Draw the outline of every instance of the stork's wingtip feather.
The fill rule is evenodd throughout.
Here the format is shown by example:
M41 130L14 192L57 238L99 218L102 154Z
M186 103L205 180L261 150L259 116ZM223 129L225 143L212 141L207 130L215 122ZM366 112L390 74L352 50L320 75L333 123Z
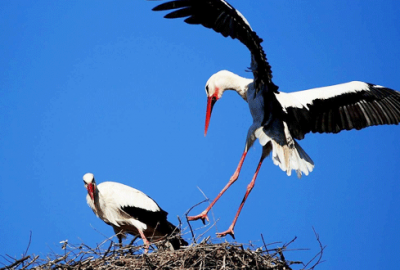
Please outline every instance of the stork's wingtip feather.
M168 10L170 9L168 4L168 2L166 3L164 3L154 7L153 9L152 7L152 11L161 11Z

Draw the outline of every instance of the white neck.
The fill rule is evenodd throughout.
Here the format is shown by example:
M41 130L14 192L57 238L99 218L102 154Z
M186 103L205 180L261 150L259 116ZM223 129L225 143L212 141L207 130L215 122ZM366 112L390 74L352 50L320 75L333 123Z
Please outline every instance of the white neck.
M89 194L87 194L87 202L89 206L90 206L97 216L101 216L102 214L101 205L100 201L103 201L103 199L100 192L99 191L96 184L94 192L94 202L91 198Z
M211 79L215 80L216 85L220 87L221 91L229 90L233 90L237 92L243 99L247 101L247 91L249 86L253 83L253 79L250 79L242 77L229 71L223 70L215 74L210 78L211 81ZM221 94L222 97L222 92Z

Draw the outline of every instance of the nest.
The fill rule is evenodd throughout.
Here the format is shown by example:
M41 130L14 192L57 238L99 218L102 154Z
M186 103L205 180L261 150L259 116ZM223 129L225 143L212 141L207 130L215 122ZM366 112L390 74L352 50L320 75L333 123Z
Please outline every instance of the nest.
M170 237L176 237L172 235L163 240L152 244L148 253L146 253L143 245L135 245L136 236L127 246L122 246L113 241L115 235L105 240L94 248L83 243L79 245L73 245L66 240L60 242L62 254L52 253L43 258L38 255L32 255L26 256L30 246L32 233L30 235L27 249L20 259L5 255L0 255L0 264L4 265L0 270L13 269L50 269L54 270L63 269L73 270L116 269L124 270L133 269L147 269L151 270L160 269L174 270L179 269L252 269L291 270L293 265L297 265L297 269L307 269L312 270L323 261L321 261L324 249L318 235L314 229L314 233L320 248L319 252L310 260L306 263L299 261L291 261L286 259L284 253L289 251L288 247L294 242L296 238L278 248L268 248L280 244L280 242L266 244L261 234L263 246L257 247L252 244L228 243L212 243L209 237L203 238L204 233L197 237L188 222L193 243L178 250L172 251L165 247ZM215 224L203 228L209 227L206 232ZM202 238L202 242L198 242ZM180 228L181 223L179 218Z
M155 248L148 253L144 253L144 246L136 246L131 244L121 247L110 239L106 239L103 243L99 244L96 248L92 248L84 244L78 246L72 245L65 241L60 242L62 245L63 254L51 254L44 258L37 256L24 256L20 260L15 259L11 264L0 269L0 270L11 269L67 269L71 270L84 269L119 269L123 270L128 269L218 269L261 269L290 270L293 265L298 265L302 269L306 269L309 264L318 257L320 257L313 266L307 269L312 269L319 264L322 256L322 250L307 264L297 261L290 261L286 259L283 253L288 250L287 248L295 239L279 248L272 249L268 249L266 244L257 248L250 244L245 245L236 243L222 243L214 244L205 239L200 243L191 245L175 251L164 250ZM161 247L163 243L160 242L155 245Z

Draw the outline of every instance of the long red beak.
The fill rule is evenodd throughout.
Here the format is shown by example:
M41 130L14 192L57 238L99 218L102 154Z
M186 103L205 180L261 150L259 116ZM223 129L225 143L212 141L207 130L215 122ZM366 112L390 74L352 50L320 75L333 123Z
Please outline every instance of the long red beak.
M92 184L88 184L87 187L88 193L92 200L94 201L94 184L90 183Z
M214 96L212 96L207 98L207 109L206 114L205 127L205 131L204 136L206 136L208 128L211 115L212 111L213 108L217 100L218 99Z

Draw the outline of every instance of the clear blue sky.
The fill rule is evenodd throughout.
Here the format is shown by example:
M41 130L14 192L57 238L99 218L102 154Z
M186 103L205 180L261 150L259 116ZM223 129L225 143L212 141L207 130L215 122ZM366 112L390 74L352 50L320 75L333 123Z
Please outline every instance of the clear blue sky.
M61 253L59 241L67 239L78 244L82 241L92 246L102 241L113 233L112 229L97 218L86 204L82 177L85 172L93 172L98 182L113 181L125 183L143 191L156 200L169 214L169 219L176 224L178 215L182 217L190 207L203 199L199 186L209 198L214 198L231 176L240 158L251 119L246 103L234 92L227 92L214 109L207 138L203 136L206 101L204 86L210 75L222 69L227 69L244 76L252 76L245 71L250 62L249 51L236 40L226 39L210 30L197 26L186 25L180 20L169 21L162 18L163 13L151 12L156 2L140 1L20 1L2 0L0 7L0 253L18 257L25 251L32 230L32 242L29 252L44 256L53 250ZM325 264L319 269L374 269L397 268L400 236L399 126L381 126L334 135L309 134L300 144L315 162L315 171L299 180L295 175L289 177L268 159L264 162L254 189L243 210L235 230L238 242L261 244L261 233L267 242L289 242L295 235L299 238L291 248L311 248L307 251L289 252L287 259L308 261L319 249L312 230L313 226L327 247L324 254ZM245 15L255 31L264 39L263 44L273 71L274 81L282 91L288 92L358 80L383 85L400 91L400 2L363 0L345 1L246 1L232 0L231 4ZM222 198L213 209L218 231L225 230L230 224L258 162L261 148L258 143L249 153L238 181ZM192 214L199 214L206 205L195 208ZM217 229L213 228L206 234L214 236ZM195 227L201 227L201 221L191 223Z

